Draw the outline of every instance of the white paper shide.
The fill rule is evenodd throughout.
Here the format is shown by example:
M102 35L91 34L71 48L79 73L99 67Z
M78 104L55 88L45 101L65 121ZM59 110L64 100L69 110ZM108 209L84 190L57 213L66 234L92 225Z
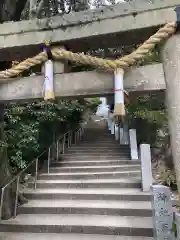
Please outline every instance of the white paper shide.
M47 100L55 99L54 88L54 82L53 65L53 61L51 60L47 60L45 63L45 81L44 86L45 84L45 90L44 99Z
M115 77L114 75L115 82L114 80L115 95L114 94L115 98L115 105L117 102L117 104L119 103L124 104L124 83L123 85L124 70L122 69L117 69L115 72Z
M123 85L124 70L120 68L118 69L116 69L114 73L114 104L115 102L114 112L115 116L124 116L125 114L124 96L124 83Z

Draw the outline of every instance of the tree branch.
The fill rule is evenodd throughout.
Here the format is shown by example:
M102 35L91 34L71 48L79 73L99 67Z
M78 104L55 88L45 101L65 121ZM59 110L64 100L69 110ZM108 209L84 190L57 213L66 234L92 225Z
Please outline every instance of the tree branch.
M0 23L4 22L3 21L3 8L5 1L6 0L1 0L0 3Z
M53 8L53 15L57 15L59 13L58 8L58 1L56 0L52 0Z
M12 19L14 21L19 21L21 17L21 15L23 11L28 0L18 0L16 4L15 10L13 14Z
M38 6L37 5L36 16L38 18L42 10L44 2L44 0L41 0Z
M60 9L64 14L65 10L65 7L64 0L60 0L58 3L60 7Z
M36 17L37 13L37 0L30 0L30 5L29 18L32 19Z
M49 0L44 0L44 5L45 15L46 17L50 17L50 5Z

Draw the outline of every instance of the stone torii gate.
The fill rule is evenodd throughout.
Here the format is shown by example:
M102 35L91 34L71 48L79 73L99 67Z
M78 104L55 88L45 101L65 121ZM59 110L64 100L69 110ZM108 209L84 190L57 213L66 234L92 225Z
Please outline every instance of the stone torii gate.
M70 14L62 17L58 16L47 19L5 23L0 25L0 55L2 60L9 61L16 60L20 61L33 56L40 52L40 44L46 39L51 41L54 46L63 46L71 51L76 52L83 51L88 48L109 47L115 47L118 45L128 45L141 43L146 40L158 30L163 25L171 22L173 23L164 28L171 33L164 33L163 39L167 38L174 33L176 26L176 14L174 10L179 4L179 0L165 0L154 3L141 0L137 0L129 3L124 3L99 9L83 12ZM162 64L149 65L137 68L135 67L125 72L124 87L132 97L143 92L156 91L162 91L166 90L167 96L167 104L169 112L169 122L173 155L177 177L178 186L180 187L180 170L179 166L180 152L180 69L179 61L180 51L180 37L178 33L169 38L162 49ZM105 95L112 95L112 90L114 86L112 73L97 71L82 72L71 73L64 62L55 63L54 80L56 97L100 96ZM6 77L18 75L12 71L5 71L0 73L0 77L5 77L5 79L0 79L1 84L0 89L0 101L3 102L42 98L44 79L43 75L39 75L22 78L17 78L12 81L8 81ZM59 57L64 59L64 55ZM134 60L130 65L136 62Z

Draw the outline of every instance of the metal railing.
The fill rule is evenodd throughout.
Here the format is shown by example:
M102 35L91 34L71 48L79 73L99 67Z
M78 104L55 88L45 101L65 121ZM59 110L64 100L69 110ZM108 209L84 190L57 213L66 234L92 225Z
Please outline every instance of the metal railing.
M70 131L66 132L65 134L59 137L56 141L56 157L57 161L59 159L60 151L61 150L61 153L64 154L66 146L68 149L73 143L76 144L81 138L84 133L84 127L83 129L82 127L75 131L76 132ZM50 167L51 155L52 151L52 147L51 145L48 150L48 165L47 170L49 174ZM61 143L61 147L62 149L60 149L60 145ZM53 142L52 146L53 144L54 144Z
M37 186L38 170L39 162L39 158L47 152L48 153L47 170L48 175L50 171L50 166L51 162L52 154L57 155L52 157L58 161L60 154L64 154L66 146L68 149L73 143L76 144L81 138L84 133L84 128L82 127L78 129L74 131L69 131L57 138L55 142L54 142L36 158L30 163L29 163L27 167L20 172L10 181L3 187L1 188L0 207L0 220L2 219L2 215L4 199L4 195L5 191L8 187L14 183L16 183L16 188L14 206L13 213L13 217L16 217L17 213L18 199L19 191L20 179L23 173L25 173L29 167L33 166L34 163L35 165L35 171L34 186L34 190L35 190ZM54 152L54 148L55 146L55 150Z

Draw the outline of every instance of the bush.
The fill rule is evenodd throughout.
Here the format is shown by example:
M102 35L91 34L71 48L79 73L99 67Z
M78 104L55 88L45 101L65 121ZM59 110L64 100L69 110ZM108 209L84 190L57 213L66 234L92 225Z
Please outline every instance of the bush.
M81 104L77 101L61 101L53 102L37 101L29 103L16 104L12 103L6 106L5 113L5 124L6 142L3 144L7 145L8 151L8 157L14 173L26 167L29 162L38 155L46 148L50 145L55 137L64 133L70 129L74 129L78 127L80 122L82 121L82 117L84 109L84 105Z

